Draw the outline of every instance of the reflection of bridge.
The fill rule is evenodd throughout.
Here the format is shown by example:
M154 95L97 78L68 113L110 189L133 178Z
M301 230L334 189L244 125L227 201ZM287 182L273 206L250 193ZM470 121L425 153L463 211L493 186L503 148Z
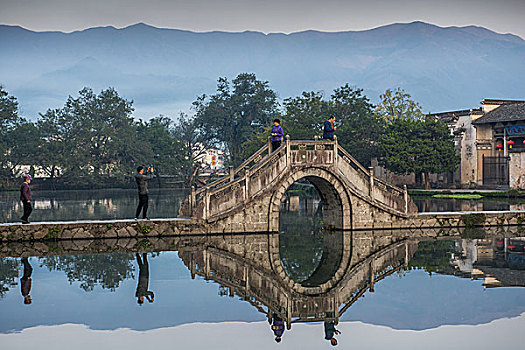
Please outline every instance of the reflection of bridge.
M236 169L230 168L229 175L205 187L193 192L181 210L181 216L195 218L213 226L212 232L274 232L279 230L279 208L286 190L295 182L301 179L306 179L315 186L321 196L324 220L326 224L339 229L347 229L367 227L374 221L390 222L398 220L405 220L409 214L417 211L405 190L400 189L374 177L373 172L367 170L360 164L335 141L290 141L287 136L285 143L276 151L271 153L269 144L264 146Z
M56 242L16 242L0 245L0 256L18 257L23 256L74 255L80 254L146 252L176 250L183 261L194 276L199 275L218 283L233 296L237 294L264 313L278 313L289 326L295 322L306 322L338 318L361 296L368 290L373 291L375 283L404 267L413 254L417 246L417 241L403 239L401 235L387 235L383 232L363 231L359 232L337 231L331 234L325 233L323 255L315 271L302 283L295 282L285 272L281 260L280 235L276 233L267 233L263 234L178 236L142 239L78 240L64 240Z
M374 237L363 237L354 239L354 246L351 253L340 244L328 254L336 254L343 251L343 259L334 259L339 263L332 275L325 277L326 282L315 285L294 282L286 275L281 264L279 254L279 234L265 234L263 235L235 236L226 238L209 238L207 247L202 250L186 250L178 253L192 273L192 277L199 275L218 283L228 290L230 296L238 295L256 307L259 311L269 315L276 313L287 322L288 327L297 322L310 322L338 318L368 290L373 291L375 283L405 267L417 247L417 243L405 240L387 245L383 249L373 252L374 244L370 244ZM325 264L330 264L324 253L317 270L326 270ZM352 239L349 233L338 233L346 235L342 241Z

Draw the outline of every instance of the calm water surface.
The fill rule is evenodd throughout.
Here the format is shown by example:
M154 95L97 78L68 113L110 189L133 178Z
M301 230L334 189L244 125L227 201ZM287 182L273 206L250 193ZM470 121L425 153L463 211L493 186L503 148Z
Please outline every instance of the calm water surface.
M102 190L56 191L32 191L34 209L30 217L32 222L46 221L97 219L116 219L133 218L138 202L137 189L106 189ZM171 218L176 217L181 203L188 194L187 190L167 188L150 188L148 215L153 218ZM23 212L22 204L19 200L19 192L11 191L9 192L0 192L0 222L14 222L18 221Z
M282 205L279 233L169 237L144 239L94 240L0 244L0 349L90 349L97 347L104 349L184 348L199 349L313 349L332 348L329 338L337 338L338 348L386 349L463 349L522 348L523 342L520 335L525 327L525 238L519 228L493 232L476 232L477 239L436 239L400 240L390 233L381 231L341 232L325 228L319 197L307 201L290 201ZM115 191L112 212L104 200L109 192L90 193L91 215L115 215L110 217L128 217L127 212L134 209L135 191ZM180 192L159 192L154 208L164 216L173 216L176 211L161 211L183 197ZM75 210L69 194L56 211L75 219ZM86 194L82 193L77 203L85 202Z

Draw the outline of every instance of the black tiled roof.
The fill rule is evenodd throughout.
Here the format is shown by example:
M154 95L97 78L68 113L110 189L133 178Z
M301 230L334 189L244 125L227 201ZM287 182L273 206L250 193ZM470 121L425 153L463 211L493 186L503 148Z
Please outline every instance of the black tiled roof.
M451 121L461 116L465 116L473 114L481 113L482 112L481 108L477 108L479 109L468 109L451 111L436 113L431 113L427 114L427 117L433 117L441 120L446 122Z
M480 124L493 123L504 122L521 121L525 121L525 102L518 103L508 103L504 104L497 108L487 113L483 116L473 122L473 124Z

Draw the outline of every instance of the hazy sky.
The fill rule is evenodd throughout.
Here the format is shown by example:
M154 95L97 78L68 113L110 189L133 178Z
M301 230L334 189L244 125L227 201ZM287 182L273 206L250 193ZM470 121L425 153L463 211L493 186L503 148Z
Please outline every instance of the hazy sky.
M408 22L419 20L442 26L455 26L475 25L482 26L500 33L513 33L525 38L525 0L146 0L0 0L0 24L20 25L26 28L39 31L56 30L69 32L95 26L107 26L124 27L141 21L159 27L184 29L196 31L208 31L212 30L235 31L252 30L266 32L292 32L310 29L327 31L362 30L397 22Z

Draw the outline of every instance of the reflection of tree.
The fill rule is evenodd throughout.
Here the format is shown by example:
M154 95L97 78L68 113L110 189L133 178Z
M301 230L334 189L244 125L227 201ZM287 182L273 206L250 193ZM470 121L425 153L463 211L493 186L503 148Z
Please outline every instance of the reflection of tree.
M41 259L41 265L46 267L50 270L64 271L70 283L77 281L80 282L80 287L86 291L91 291L97 283L104 289L108 289L114 291L119 286L120 282L126 279L134 278L133 272L134 268L133 262L135 258L133 254L98 254L96 255L58 256L49 256Z
M409 268L414 269L422 268L423 269L430 274L447 268L450 264L451 255L454 253L455 249L454 241L423 241L418 243L418 248L409 263Z
M298 212L280 212L280 228L279 248L282 265L285 271L295 282L301 282L307 279L316 269L320 261L323 254L323 239L321 231L315 228L314 222L317 218L313 216L304 215Z
M19 263L16 259L10 258L0 258L0 298L4 297L6 292L11 288L16 286L18 284L15 280L19 274Z

